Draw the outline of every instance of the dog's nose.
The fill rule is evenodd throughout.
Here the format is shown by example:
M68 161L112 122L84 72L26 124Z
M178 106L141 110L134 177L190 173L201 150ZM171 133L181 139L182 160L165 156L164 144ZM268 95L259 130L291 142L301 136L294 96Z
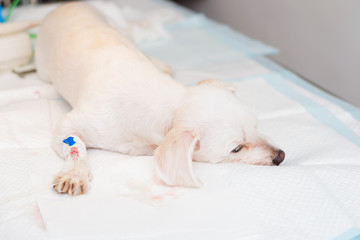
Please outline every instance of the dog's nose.
M274 163L272 164L278 165L282 164L281 163L285 158L285 152L280 149L278 152L278 155L274 158L272 162Z

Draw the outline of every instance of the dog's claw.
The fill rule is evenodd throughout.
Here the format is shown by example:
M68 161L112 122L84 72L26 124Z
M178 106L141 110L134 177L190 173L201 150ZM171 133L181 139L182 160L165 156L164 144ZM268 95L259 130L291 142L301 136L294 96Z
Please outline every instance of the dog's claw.
M88 176L90 182L93 178L93 176L91 172L90 173L89 171Z
M88 185L90 174L85 174L82 176L77 175L72 172L70 172L61 176L57 176L54 181L53 189L60 193L68 193L68 194L73 196L77 195L84 194L88 191Z

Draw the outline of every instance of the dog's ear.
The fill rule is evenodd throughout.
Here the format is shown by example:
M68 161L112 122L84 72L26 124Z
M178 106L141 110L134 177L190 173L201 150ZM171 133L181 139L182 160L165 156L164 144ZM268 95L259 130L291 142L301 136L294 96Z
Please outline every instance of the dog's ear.
M170 186L196 187L200 187L201 184L194 175L192 163L192 156L195 151L199 150L200 146L200 141L199 134L196 132L184 131L174 128L166 135L162 144L157 148L155 152L156 166L156 171L161 180L166 184Z
M224 82L219 80L210 79L206 79L201 81L196 85L201 85L206 84L221 88L225 89L235 94L236 90L236 89L232 84Z

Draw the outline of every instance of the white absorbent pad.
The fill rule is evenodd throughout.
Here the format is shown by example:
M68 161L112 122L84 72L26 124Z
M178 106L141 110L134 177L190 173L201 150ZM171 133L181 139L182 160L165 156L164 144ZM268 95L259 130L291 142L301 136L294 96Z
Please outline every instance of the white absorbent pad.
M18 90L22 93L0 106L1 157L0 162L0 232L4 239L97 239L308 239L331 239L350 229L360 227L360 150L356 137L341 133L342 129L334 128L310 110L308 105L317 107L316 103L303 102L301 98L294 98L299 91L286 89L291 95L276 87L282 80L271 82L263 77L234 82L239 97L258 110L260 131L275 141L287 154L285 162L280 167L253 166L237 164L214 164L194 163L195 172L204 184L200 189L169 188L158 184L154 176L154 161L152 157L134 157L98 150L89 150L89 161L94 177L88 194L79 197L57 194L51 188L51 181L61 169L64 162L50 148L52 130L57 120L71 108L60 98L51 86L45 83ZM21 227L22 231L18 231L16 227Z
M162 39L162 41L148 42L140 45L140 48L146 53L162 60L169 64L175 69L182 69L192 67L196 67L200 65L219 63L223 60L234 58L245 55L248 56L269 54L273 54L278 51L274 48L263 44L232 30L228 27L212 21L203 16L198 14L165 26L171 38L167 39Z
M270 74L271 70L251 59L242 54L238 54L237 56L230 57L217 62L204 62L193 67L187 66L189 67L177 68L173 68L174 78L178 81L188 86L194 85L200 81L206 79L214 79L224 81L228 81L240 79L262 75Z

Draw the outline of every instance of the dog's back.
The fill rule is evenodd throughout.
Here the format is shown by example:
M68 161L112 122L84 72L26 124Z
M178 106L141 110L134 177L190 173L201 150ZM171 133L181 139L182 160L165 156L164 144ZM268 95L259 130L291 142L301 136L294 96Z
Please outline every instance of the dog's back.
M118 94L126 94L134 89L138 92L143 88L144 84L149 85L145 90L148 92L153 87L158 89L162 85L171 84L175 84L171 77L158 70L148 58L142 54L132 42L118 31L109 26L99 14L86 4L77 2L65 4L52 12L45 18L41 25L37 41L35 55L38 73L43 80L52 82L63 96L73 107L84 99L88 102L89 98L93 98L102 89L124 89ZM152 80L151 85L147 82L150 78ZM118 83L122 86L113 86Z
M52 82L60 93L73 107L72 116L77 115L76 122L81 122L82 127L87 130L82 133L88 141L89 146L127 153L147 153L152 151L145 146L156 144L161 142L167 129L171 123L174 112L186 91L185 87L173 80L171 76L158 69L149 58L144 55L135 45L120 32L110 27L96 11L84 3L69 3L58 8L49 14L41 24L35 51L37 68L40 76L44 80ZM141 121L150 120L147 124L135 124L134 119ZM120 143L128 142L131 138L132 146L124 146ZM163 117L156 121L150 121L159 117ZM137 142L137 148L133 146Z

